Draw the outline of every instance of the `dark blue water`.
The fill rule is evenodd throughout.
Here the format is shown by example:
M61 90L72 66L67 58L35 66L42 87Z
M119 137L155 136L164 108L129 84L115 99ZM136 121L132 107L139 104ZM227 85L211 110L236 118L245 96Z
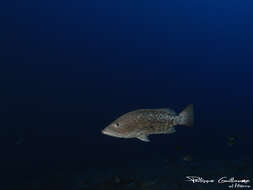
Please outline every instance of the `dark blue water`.
M1 152L0 165L7 183L23 184L18 188L28 187L30 178L40 177L56 171L84 171L95 166L100 167L109 166L113 168L124 165L130 161L154 160L158 158L175 160L187 153L202 159L219 160L238 160L242 157L253 157L252 146L253 68L252 62L253 56L253 25L252 1L202 1L198 0L154 1L129 1L75 0L69 1L47 0L27 1L9 1L0 3L0 124L0 146ZM117 117L129 111L141 108L156 108L169 107L179 112L190 102L195 105L195 123L192 128L178 127L177 133L169 135L153 135L149 144L136 139L120 139L102 135L101 130ZM238 140L232 148L226 145L228 136L238 136ZM178 153L176 146L184 147L182 152ZM72 189L71 184L66 184L65 189Z

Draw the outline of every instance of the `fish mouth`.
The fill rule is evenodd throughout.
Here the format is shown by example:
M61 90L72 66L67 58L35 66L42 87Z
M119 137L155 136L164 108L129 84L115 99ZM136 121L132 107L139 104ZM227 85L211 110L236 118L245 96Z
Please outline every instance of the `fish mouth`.
M107 131L105 130L104 130L102 130L102 134L109 135L111 134Z
M102 134L114 137L120 137L120 134L116 134L115 132L111 132L107 130L103 129L105 130L100 131L102 132Z
M107 135L112 136L112 133L109 131L104 129L103 131L102 129L102 134L103 134Z

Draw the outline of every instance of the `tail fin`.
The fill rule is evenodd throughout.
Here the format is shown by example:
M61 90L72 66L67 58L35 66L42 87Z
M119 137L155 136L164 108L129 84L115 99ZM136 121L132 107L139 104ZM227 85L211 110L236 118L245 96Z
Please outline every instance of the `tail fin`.
M194 117L193 104L188 105L179 115L178 118L178 123L179 125L192 126L194 121Z

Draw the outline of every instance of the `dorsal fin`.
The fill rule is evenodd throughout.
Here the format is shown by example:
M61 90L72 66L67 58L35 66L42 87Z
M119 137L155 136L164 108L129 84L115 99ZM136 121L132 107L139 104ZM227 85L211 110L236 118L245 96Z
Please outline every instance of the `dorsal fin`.
M176 115L176 112L173 110L169 108L161 108L157 110L165 111L170 114L172 115Z

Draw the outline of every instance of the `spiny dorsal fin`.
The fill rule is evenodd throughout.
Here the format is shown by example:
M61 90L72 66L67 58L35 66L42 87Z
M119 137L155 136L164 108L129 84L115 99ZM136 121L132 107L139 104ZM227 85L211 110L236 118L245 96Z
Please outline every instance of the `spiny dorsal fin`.
M150 141L147 135L141 135L137 137L139 140L146 142L150 142Z
M169 108L161 108L157 110L165 111L170 114L172 115L176 115L176 112L173 110Z

